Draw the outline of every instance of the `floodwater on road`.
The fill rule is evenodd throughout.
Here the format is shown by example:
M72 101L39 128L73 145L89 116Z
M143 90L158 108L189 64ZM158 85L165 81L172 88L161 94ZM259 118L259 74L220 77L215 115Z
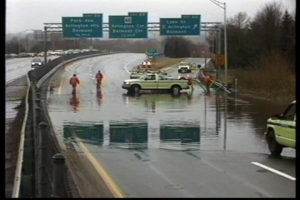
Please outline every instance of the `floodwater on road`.
M131 54L130 53L101 56L82 60L69 64L58 72L51 78L47 100L48 110L57 138L65 153L71 157L75 154L87 158L93 166L98 173L94 173L79 166L75 167L75 174L86 174L91 173L89 177L109 177L110 181L105 178L107 184L114 188L111 183L115 182L120 189L114 192L128 197L295 197L294 182L269 173L261 174L251 162L258 161L272 166L276 169L285 169L290 176L295 174L294 165L295 149L284 149L280 165L276 165L268 158L270 154L263 134L265 130L267 117L284 110L278 106L262 101L243 98L233 95L227 95L227 113L226 127L224 123L225 99L223 92L211 91L211 95L206 95L201 87L195 84L193 90L189 89L182 92L180 96L173 96L168 93L155 93L145 92L136 96L128 95L126 90L121 88L123 81L129 78L129 73L132 68L142 62L145 58L145 54ZM72 95L68 80L75 72L81 80L76 95ZM104 77L101 90L97 90L94 77L98 69L102 71ZM178 77L177 67L173 66L166 69L171 76ZM91 192L84 190L86 197L99 197L99 191ZM79 177L78 182L79 186L94 185L90 178L83 183ZM197 63L203 65L205 59L196 59Z
M193 91L188 90L183 92L180 96L174 97L167 93L159 93L153 94L147 93L136 96L127 95L126 90L121 88L123 81L129 78L128 71L145 59L145 54L116 54L86 59L70 64L66 68L60 75L61 80L52 79L52 83L56 83L52 92L48 94L48 107L50 116L58 137L62 143L68 143L73 141L75 136L88 143L97 144L99 148L148 148L178 150L232 150L240 152L261 153L265 154L269 153L263 133L265 129L267 116L283 111L282 107L273 106L261 100L254 101L243 99L233 95L228 95L227 106L227 125L226 136L224 136L224 93L213 92L209 95L205 95L201 87L195 85ZM80 77L81 83L75 96L70 93L71 89L67 82L74 72ZM104 75L104 81L101 91L96 90L94 75L100 69ZM282 155L295 157L295 150L285 148ZM198 59L194 61L202 65L204 60ZM171 69L170 74L174 74L177 69Z

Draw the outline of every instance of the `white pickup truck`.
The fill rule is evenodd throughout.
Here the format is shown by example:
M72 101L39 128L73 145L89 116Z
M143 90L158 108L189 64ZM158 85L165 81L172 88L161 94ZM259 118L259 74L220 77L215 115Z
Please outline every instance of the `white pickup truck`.
M149 73L139 77L138 79L129 79L124 81L122 87L123 89L127 89L129 93L139 94L140 90L166 90L170 91L173 95L179 95L181 90L184 89L188 89L190 88L190 84L188 80L181 80L164 75L156 73Z
M191 71L191 65L189 63L185 62L181 62L178 66L178 73L190 73Z

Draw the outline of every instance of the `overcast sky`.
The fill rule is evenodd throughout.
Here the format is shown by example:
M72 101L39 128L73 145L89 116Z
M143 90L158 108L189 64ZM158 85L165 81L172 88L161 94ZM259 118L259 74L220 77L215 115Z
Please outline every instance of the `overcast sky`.
M183 14L194 14L201 15L201 22L224 22L224 10L215 5L209 0L6 0L6 33L13 33L22 32L33 29L43 30L43 23L61 23L61 18L69 16L82 16L83 13L103 13L103 22L108 22L108 15L126 15L130 12L148 12L148 22L159 22L159 18L179 18ZM281 3L283 9L287 9L290 13L295 12L296 0L221 0L222 2L226 2L227 18L231 18L239 12L246 12L249 17L253 18L257 12L261 10L267 3L274 2Z

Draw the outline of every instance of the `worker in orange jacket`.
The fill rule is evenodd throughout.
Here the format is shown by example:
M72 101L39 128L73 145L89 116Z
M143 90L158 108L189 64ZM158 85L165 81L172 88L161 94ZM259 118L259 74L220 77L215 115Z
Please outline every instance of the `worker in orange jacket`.
M79 83L80 84L79 78L75 75L77 74L73 74L73 78L72 76L69 81L70 85L72 85L73 91L72 89L72 94L75 94L76 92L76 87Z
M97 82L97 87L98 89L101 85L102 79L103 79L103 75L100 70L99 70L96 75L95 77Z
M204 81L206 85L207 93L208 95L210 92L210 86L211 86L213 82L213 77L211 75L207 75L204 77Z

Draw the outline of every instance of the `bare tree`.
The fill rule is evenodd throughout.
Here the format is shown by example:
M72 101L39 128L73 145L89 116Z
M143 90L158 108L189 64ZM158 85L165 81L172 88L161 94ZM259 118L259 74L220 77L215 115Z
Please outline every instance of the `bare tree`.
M274 2L266 5L262 10L263 11L258 12L251 25L253 36L254 37L256 37L256 47L260 49L264 52L268 52L278 48L280 45L280 28L282 13L281 8L281 4L276 2Z
M244 29L249 29L250 27L250 17L248 17L246 12L240 12L232 18L228 20L228 24L231 26L235 27L241 30Z

